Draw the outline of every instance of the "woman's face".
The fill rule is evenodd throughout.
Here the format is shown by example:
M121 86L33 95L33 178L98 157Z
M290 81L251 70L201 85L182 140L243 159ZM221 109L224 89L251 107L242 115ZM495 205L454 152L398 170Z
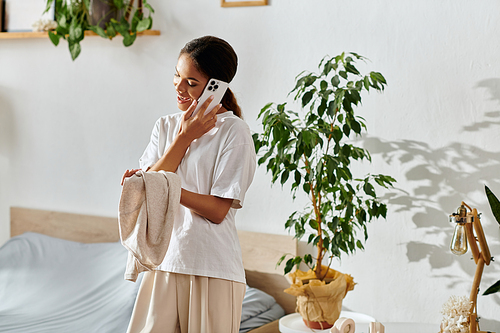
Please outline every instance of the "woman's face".
M208 78L197 70L188 54L183 54L179 57L173 81L177 95L177 100L178 108L183 111L187 110L193 101L198 99L201 95L205 86L208 82Z

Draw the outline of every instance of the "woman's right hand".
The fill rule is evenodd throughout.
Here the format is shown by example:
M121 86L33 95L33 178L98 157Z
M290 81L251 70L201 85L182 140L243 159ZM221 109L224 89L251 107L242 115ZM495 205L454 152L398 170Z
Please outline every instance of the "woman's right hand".
M214 128L217 120L216 114L222 107L220 104L216 106L205 115L206 110L213 98L209 98L202 106L196 115L192 116L192 114L196 107L197 104L195 100L182 116L179 132L160 159L148 170L153 171L158 171L163 170L169 172L175 172L180 164L187 150L193 141L194 140L199 138L209 131Z
M130 170L126 170L122 177L121 182L121 186L123 186L125 179L134 175L137 171L142 170L140 169L132 169Z
M210 96L202 105L200 109L195 116L191 116L197 105L197 101L193 101L193 102L188 109L184 114L182 119L179 134L186 137L190 141L197 139L202 136L213 128L214 128L217 120L217 112L221 109L222 105L221 104L217 105L209 112L205 114L205 112L210 103L213 99L213 96Z

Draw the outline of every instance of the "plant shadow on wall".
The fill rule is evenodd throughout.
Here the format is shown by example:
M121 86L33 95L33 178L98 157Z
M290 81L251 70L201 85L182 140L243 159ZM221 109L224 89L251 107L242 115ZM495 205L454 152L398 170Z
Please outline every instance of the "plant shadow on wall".
M484 301L483 297L493 297L496 304L500 304L500 295L481 296L483 292L493 283L499 279L500 245L500 231L489 207L484 189L485 184L494 192L500 193L500 151L487 151L474 145L455 142L438 149L425 142L406 140L386 142L374 137L363 138L363 146L370 151L373 157L379 156L388 164L400 164L406 171L405 176L412 189L412 193L390 193L385 196L392 207L397 207L396 212L413 212L412 221L418 229L433 239L444 239L440 244L422 241L412 241L407 244L407 256L410 262L418 262L427 259L433 270L451 267L456 261L471 279L464 279L455 275L435 275L435 277L446 277L450 283L445 287L463 286L464 295L467 295L474 276L475 268L474 262L457 257L452 254L449 247L455 226L447 221L449 214L453 213L463 200L470 201L477 200L483 202L478 209L487 225L483 224L487 240L490 246L492 256L498 259L485 269L478 302ZM485 130L500 129L500 110L485 113L486 121L472 123L463 127L462 132L479 132ZM478 83L476 88L488 89L493 100L500 104L500 79L488 79ZM481 323L486 327L500 327L500 322L483 319Z

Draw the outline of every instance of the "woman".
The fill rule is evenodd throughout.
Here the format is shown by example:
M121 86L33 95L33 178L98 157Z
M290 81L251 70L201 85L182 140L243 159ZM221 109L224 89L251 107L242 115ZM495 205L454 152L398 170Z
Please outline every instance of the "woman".
M238 238L234 220L237 209L242 207L245 194L253 178L256 164L255 150L248 126L241 119L241 111L232 92L228 89L221 103L205 114L209 101L203 103L201 110L194 116L190 117L204 88L210 78L231 82L236 72L237 56L229 43L216 37L206 36L187 43L180 53L173 80L177 96L177 106L182 112L162 117L157 121L152 133L150 142L140 160L140 169L154 171L164 170L177 173L182 180L181 207L176 216L169 247L164 260L156 271L145 273L136 301L128 332L212 332L217 333L238 332L241 318L241 307L245 291L245 278ZM122 180L134 174L137 170L126 170Z

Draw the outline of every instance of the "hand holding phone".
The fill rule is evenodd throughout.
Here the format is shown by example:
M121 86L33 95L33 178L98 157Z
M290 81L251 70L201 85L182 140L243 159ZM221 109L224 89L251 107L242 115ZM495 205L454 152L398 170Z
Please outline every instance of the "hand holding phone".
M195 115L199 111L203 104L210 96L214 96L214 98L209 105L205 111L205 114L211 111L214 107L220 103L229 85L229 84L223 81L215 79L209 79L206 85L202 94L199 99L196 107L191 116L191 117Z

